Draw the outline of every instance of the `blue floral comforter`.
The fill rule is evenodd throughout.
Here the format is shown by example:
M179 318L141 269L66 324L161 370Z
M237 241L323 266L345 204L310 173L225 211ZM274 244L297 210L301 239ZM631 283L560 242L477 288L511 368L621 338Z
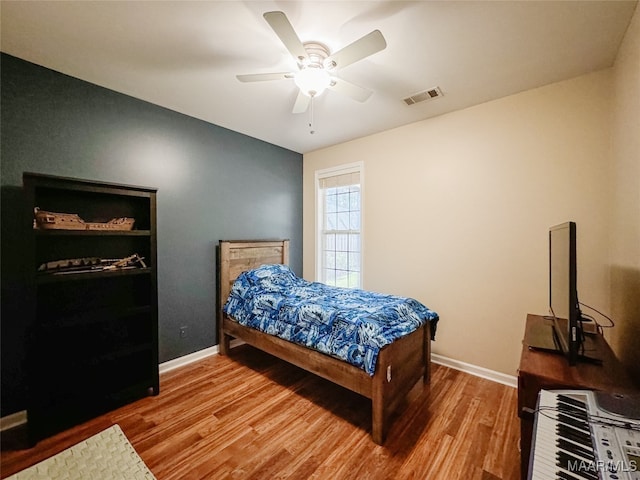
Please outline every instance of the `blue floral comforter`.
M336 357L364 370L370 375L374 374L378 354L381 348L399 338L416 330L426 321L431 321L431 334L433 340L439 315L414 299L359 290L335 287L315 282L310 282L298 277L286 265L264 265L259 268L242 273L235 281L223 311L241 324Z

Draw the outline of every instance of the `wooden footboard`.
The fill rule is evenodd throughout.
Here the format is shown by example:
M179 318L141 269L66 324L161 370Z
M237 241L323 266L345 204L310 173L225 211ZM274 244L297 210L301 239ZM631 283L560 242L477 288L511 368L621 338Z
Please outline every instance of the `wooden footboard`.
M428 322L416 331L381 349L374 376L370 376L364 371L343 361L330 356L244 326L224 314L221 309L229 294L232 284L241 272L268 263L288 264L288 240L278 241L220 241L218 268L218 333L220 354L229 354L229 340L233 337L366 397L372 400L372 438L375 443L382 444L388 431L390 416L421 377L426 384L430 380L430 326Z
M386 436L389 426L389 417L421 377L426 384L430 378L430 326L428 322L418 330L398 340L380 350L371 387L372 413L372 437L375 443L382 444Z

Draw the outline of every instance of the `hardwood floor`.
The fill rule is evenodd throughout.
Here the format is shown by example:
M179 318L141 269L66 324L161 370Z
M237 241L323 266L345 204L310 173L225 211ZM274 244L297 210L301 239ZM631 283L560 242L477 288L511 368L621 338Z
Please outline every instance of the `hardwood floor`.
M371 406L367 399L247 346L233 348L232 357L213 356L162 375L160 396L143 399L39 442L33 449L24 449L19 430L3 434L0 470L2 479L51 456L116 423L120 425L134 447L158 480L183 479L455 479L517 479L519 475L519 424L516 412L516 389L433 364L431 385L417 384L399 409L384 446L375 445L370 438Z

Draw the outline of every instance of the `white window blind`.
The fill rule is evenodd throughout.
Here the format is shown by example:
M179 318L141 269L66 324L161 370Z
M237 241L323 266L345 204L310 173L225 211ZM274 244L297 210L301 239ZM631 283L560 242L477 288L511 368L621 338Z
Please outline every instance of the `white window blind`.
M361 201L362 197L361 166L333 171L325 171L318 175L318 228L319 234L318 243L319 247L317 275L319 281L335 286L361 288L362 282L361 214L362 208Z

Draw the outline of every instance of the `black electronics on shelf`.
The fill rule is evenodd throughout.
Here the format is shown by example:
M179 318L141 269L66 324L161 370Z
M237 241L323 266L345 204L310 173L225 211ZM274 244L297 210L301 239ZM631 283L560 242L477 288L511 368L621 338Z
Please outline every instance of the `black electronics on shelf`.
M29 435L31 443L93 417L145 396L159 393L157 306L156 217L156 189L75 179L30 173L23 173L28 229L28 288L24 306L28 322L27 361L28 395L27 406Z

